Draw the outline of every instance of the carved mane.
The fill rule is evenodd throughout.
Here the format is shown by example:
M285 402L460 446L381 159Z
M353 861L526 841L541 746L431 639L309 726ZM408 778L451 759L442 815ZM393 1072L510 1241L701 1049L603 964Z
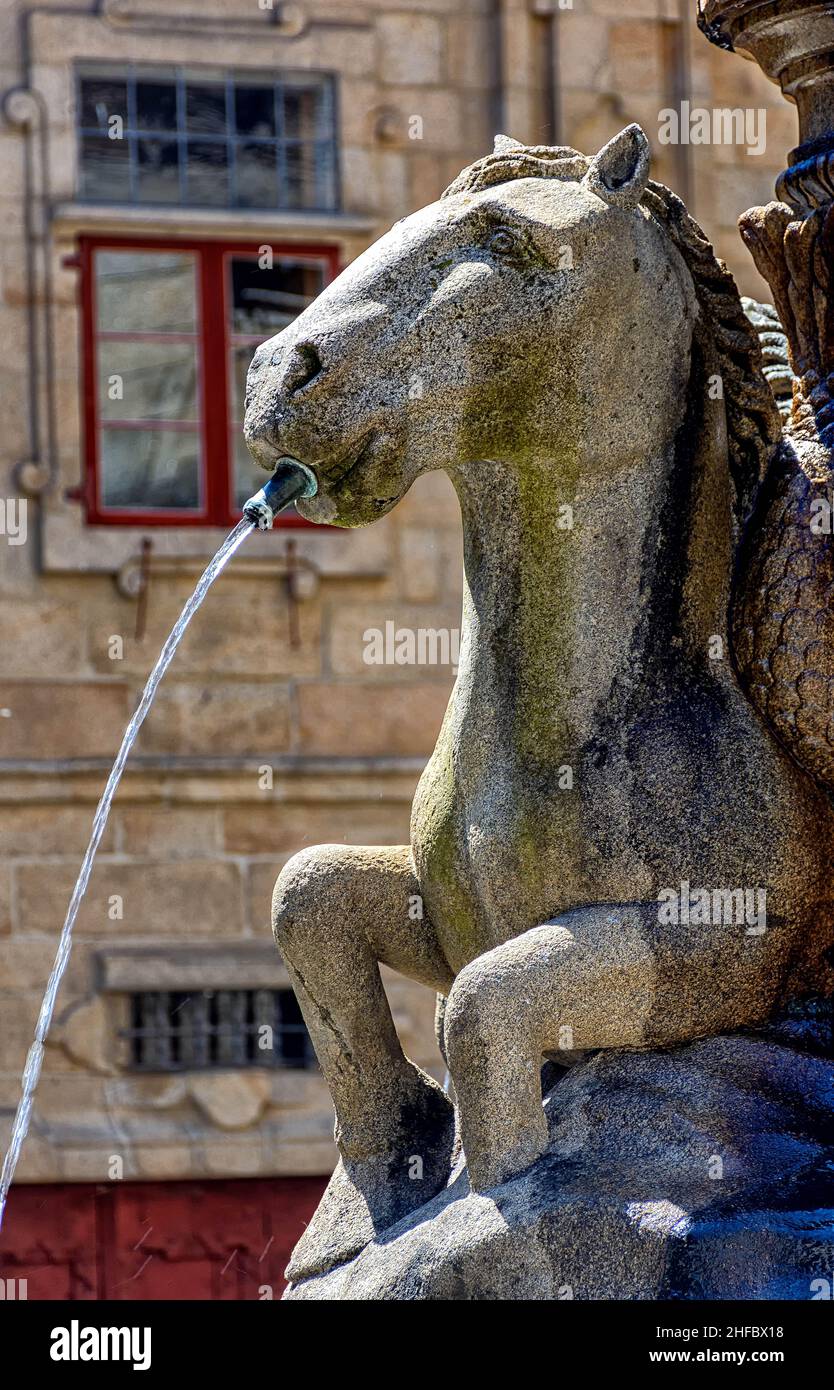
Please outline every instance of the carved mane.
M734 490L736 518L742 523L749 517L773 452L781 437L781 417L764 374L758 334L746 316L736 284L724 262L717 258L710 242L676 193L650 179L640 203L666 232L681 255L692 277L695 293L713 343L723 387L728 429L728 464ZM498 136L495 151L465 168L443 193L442 197L482 190L505 182L534 177L580 181L589 170L592 159L567 146L525 146Z

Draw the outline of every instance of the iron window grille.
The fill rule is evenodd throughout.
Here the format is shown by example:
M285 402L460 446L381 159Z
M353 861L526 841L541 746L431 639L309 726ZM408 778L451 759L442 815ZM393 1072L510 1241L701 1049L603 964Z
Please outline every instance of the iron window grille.
M237 1069L257 1067L303 1069L315 1067L316 1061L311 1042L292 989L188 991L142 991L129 996L130 1026L119 1033L129 1044L128 1068L133 1071L152 1072Z
M77 130L79 145L79 195L85 202L331 211L339 207L334 77L326 73L285 71L278 74L203 68L89 64L77 69Z

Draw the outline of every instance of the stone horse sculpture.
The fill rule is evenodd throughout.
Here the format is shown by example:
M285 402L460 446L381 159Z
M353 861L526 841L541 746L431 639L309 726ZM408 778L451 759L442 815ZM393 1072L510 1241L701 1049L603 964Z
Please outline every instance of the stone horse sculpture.
M403 1056L379 977L380 961L445 997L442 1032L472 1189L489 1190L535 1162L549 1141L540 1085L544 1058L570 1062L594 1049L653 1049L763 1024L792 996L830 989L834 894L829 870L834 814L820 782L834 786L834 590L830 542L810 529L807 512L824 479L812 444L791 443L762 372L759 345L730 275L675 195L649 178L648 140L631 125L591 159L568 148L526 147L499 136L494 152L465 169L437 203L403 220L363 254L290 326L256 352L248 383L247 442L265 469L289 453L314 469L320 492L299 508L313 522L362 527L389 512L423 471L444 468L460 499L465 541L465 592L460 669L438 741L415 795L410 846L357 848L332 844L302 851L282 871L274 894L274 930L335 1104L340 1163L288 1271L297 1280L338 1264L445 1186L455 1157L454 1109L446 1094ZM765 913L735 911L754 892Z

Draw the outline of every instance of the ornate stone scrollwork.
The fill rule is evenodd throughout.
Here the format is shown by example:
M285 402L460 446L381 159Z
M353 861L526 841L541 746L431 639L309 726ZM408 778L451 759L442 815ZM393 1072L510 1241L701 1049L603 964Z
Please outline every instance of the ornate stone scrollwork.
M834 449L834 310L832 284L834 240L834 2L812 3L804 0L700 0L697 21L710 40L754 60L798 109L800 138L775 186L779 201L747 211L740 220L741 235L772 292L788 340L795 379L791 434L811 445Z

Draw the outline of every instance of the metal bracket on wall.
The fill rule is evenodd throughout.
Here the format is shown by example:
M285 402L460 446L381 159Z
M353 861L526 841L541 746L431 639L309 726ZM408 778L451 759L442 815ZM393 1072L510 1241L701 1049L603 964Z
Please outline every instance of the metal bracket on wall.
M298 611L299 604L314 598L318 591L320 576L317 566L298 551L297 541L289 536L285 541L284 552L276 557L243 562L229 574L229 578L277 577L286 595L288 610L288 633L290 646L297 649L301 644ZM204 559L193 556L185 557L169 556L155 549L151 537L143 537L138 551L129 557L114 576L117 589L122 597L137 601L135 639L141 642L146 630L151 576L199 574L204 567Z

